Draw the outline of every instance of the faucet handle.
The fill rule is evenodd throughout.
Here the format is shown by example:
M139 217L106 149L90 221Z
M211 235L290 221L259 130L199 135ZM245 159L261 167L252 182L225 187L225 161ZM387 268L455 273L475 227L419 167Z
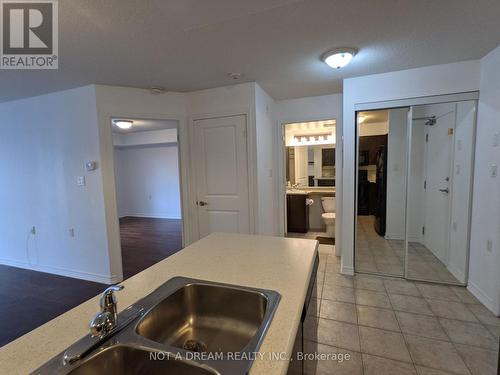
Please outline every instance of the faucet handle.
M112 329L114 328L114 321L111 312L100 312L95 315L92 319L90 323L90 331L92 337L100 337L104 335Z
M123 290L125 286L121 285L112 285L105 289L105 290L102 294L100 301L101 312L102 311L108 311L111 309L113 310L112 313L116 314L116 302L117 304L116 298L114 294L114 292Z
M107 287L103 293L104 294L108 294L116 291L120 291L124 289L124 286L122 285L110 285L108 288Z

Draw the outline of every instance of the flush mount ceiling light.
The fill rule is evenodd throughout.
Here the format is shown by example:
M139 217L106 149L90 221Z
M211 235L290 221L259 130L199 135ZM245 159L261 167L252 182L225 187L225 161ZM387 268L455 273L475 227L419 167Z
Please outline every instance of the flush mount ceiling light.
M339 69L348 65L357 52L357 50L353 48L337 48L326 52L321 56L321 60L331 67L337 69Z
M132 127L133 123L133 121L129 120L116 120L115 119L114 124L121 129L125 129L123 130L129 129Z

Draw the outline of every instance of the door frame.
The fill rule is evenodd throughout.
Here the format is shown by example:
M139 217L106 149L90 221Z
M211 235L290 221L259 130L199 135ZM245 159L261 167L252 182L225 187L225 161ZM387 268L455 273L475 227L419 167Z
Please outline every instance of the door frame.
M188 118L188 134L189 144L193 145L195 136L194 131L195 121L238 116L245 116L246 120L247 148L247 175L249 186L249 195L248 199L249 205L249 222L250 234L255 234L257 226L256 222L257 218L256 208L257 204L257 181L256 136L256 131L255 118L249 108L243 108L239 110L233 110L225 112L191 114ZM189 202L185 205L188 205L192 214L191 226L192 230L192 237L195 241L200 239L198 218L196 202L197 198L195 189L191 189L189 196ZM193 150L189 150L189 179L191 186L195 186L196 181Z
M188 204L190 195L188 179L190 173L188 159L189 144L185 116L175 113L126 111L120 110L118 111L98 113L99 131L100 135L101 171L103 178L104 199L108 238L108 243L110 258L110 268L112 272L111 282L115 283L123 280L123 269L119 222L117 206L116 187L114 160L114 150L112 125L112 118L150 119L155 120L168 120L177 122L178 150L179 177L182 227L182 248L193 242L192 223L190 211Z
M359 103L354 105L355 121L356 127L354 143L355 142L354 186L355 190L354 195L354 217L353 244L353 267L354 273L369 274L373 274L379 276L389 276L378 273L368 272L356 272L356 260L357 216L358 164L358 155L359 139L357 123L357 112L399 108L406 107L410 108L408 116L412 115L412 110L414 106L455 102L475 101L476 105L474 121L473 135L471 155L472 155L471 166L468 216L471 218L472 212L472 200L474 189L474 178L476 147L478 102L479 100L479 91L472 91L470 92L456 93L394 100L375 102ZM406 201L405 206L405 250L404 273L403 277L393 276L393 277L428 283L451 285L467 286L469 277L470 250L471 228L471 220L469 220L467 234L467 244L466 259L465 278L464 283L455 283L433 280L433 281L407 278L408 240L408 222L406 213L408 208L408 193L409 173L407 173L406 185L405 190ZM409 146L411 146L411 139L412 121L410 121L407 141ZM407 156L407 172L411 162L411 149L408 149Z
M279 215L278 216L279 221L278 232L279 236L284 237L287 232L287 217L286 194L286 159L285 126L289 124L300 122L310 122L334 120L336 123L335 127L336 141L335 153L336 165L336 173L341 169L337 169L337 161L340 160L338 153L340 151L336 144L340 144L341 140L338 136L338 132L339 122L337 118L333 116L324 117L311 119L311 117L306 117L298 119L292 119L279 122L276 128L277 135L275 144L277 145L277 171L276 176L277 186L278 208ZM335 232L336 244L340 229L340 220L336 219ZM341 256L337 251L338 247L336 246L336 255ZM336 192L338 179L336 175ZM335 193L336 198L339 196Z

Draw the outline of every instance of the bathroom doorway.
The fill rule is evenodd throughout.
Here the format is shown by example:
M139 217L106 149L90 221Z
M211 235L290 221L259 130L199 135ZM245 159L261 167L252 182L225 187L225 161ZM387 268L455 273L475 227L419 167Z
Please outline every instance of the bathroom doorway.
M466 285L468 272L469 235L476 111L477 100L440 101L437 97L433 103L378 109L357 111L357 190L355 244L355 272L403 277L408 279L460 285Z
M322 120L304 122L288 123L283 125L283 188L285 236L289 237L313 239L318 240L320 244L335 245L335 153L336 149L335 134L336 120Z

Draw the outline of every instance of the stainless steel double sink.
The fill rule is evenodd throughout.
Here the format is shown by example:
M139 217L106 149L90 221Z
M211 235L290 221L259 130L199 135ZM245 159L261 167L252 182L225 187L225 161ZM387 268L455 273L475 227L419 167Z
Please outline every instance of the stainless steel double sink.
M162 374L187 375L244 374L248 372L272 319L280 299L280 295L274 291L210 282L180 277L176 277L168 281L153 292L120 313L116 331L103 340L97 341L89 335L83 338L38 369L32 374L67 374L76 375L123 374L127 375L146 374L151 375ZM80 360L70 363L64 362L65 354L76 350L82 351Z

